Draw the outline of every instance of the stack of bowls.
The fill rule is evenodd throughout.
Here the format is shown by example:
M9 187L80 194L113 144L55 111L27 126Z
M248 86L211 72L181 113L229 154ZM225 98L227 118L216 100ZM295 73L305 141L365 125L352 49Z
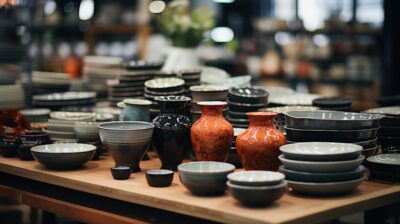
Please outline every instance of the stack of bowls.
M75 122L80 121L88 121L93 122L96 116L92 113L70 112L65 112L57 111L50 113L50 118L48 121L48 125L46 129L44 129L50 136L50 138L54 141L73 142L77 142L76 136L74 128Z
M318 98L313 100L312 103L313 106L318 107L322 110L326 110L343 111L352 111L352 103L351 99L343 97L328 97L326 98Z
M118 57L91 56L85 56L83 60L84 62L83 72L85 83L86 81L86 87L91 91L95 91L101 96L106 96L108 88L106 82L110 79L116 79L121 72L122 68L123 59Z
M144 94L145 98L151 101L152 101L152 105L150 107L150 113L152 119L160 113L160 108L158 104L155 100L155 97L160 96L166 96L173 95L175 96L184 95L184 86L185 82L183 79L175 78L156 78L147 81L143 84L145 85Z
M103 143L113 158L116 166L129 166L133 172L138 172L141 170L139 164L145 153L150 143L154 128L153 124L147 122L135 121L115 121L113 122L108 122L100 123L98 126L100 138Z
M33 105L37 107L47 107L53 110L61 110L62 108L92 106L96 103L97 99L97 94L94 92L65 92L61 93L55 93L49 94L33 95Z
M24 91L21 85L17 84L15 85L0 85L0 109L20 108L24 107Z
M324 142L307 142L285 145L280 147L282 154L279 158L283 165L279 169L285 175L289 186L293 191L304 194L315 195L332 195L345 194L354 191L357 187L364 179L364 174L365 168L360 165L366 157L361 155L362 147L355 144Z
M390 107L385 107L370 109L364 112L369 113L380 114L385 116L380 122L381 127L378 133L378 140L381 147L384 153L391 151L391 148L400 148L400 106L392 106Z
M22 72L22 68L19 66L11 64L0 64L0 85L12 85L16 84L16 81L19 80L21 72Z
M183 163L178 166L179 178L182 183L192 194L199 195L219 195L224 194L227 188L226 181L227 183L227 175L234 172L235 167L231 164L222 162L206 161L201 162L195 162Z
M376 144L377 140L377 135L379 128L379 122L383 117L382 115L374 114L356 113L333 111L318 111L293 111L285 113L286 126L285 127L287 139L289 143L298 142L316 141L323 142L335 142L352 143L360 145L364 148L362 152L365 156L369 156L373 155L377 152L378 148Z
M48 122L49 115L51 111L50 109L44 108L36 108L32 109L25 109L20 111L21 113L29 122L34 123L39 123Z
M197 121L200 118L201 114L201 110L200 106L197 105L198 102L205 101L226 101L228 93L228 89L229 88L210 85L194 85L196 86L191 86L190 89L192 97L191 113L193 122ZM229 108L225 108L224 111L226 112Z
M191 97L191 92L190 87L192 86L196 86L201 84L200 77L201 79L201 74L202 70L200 69L188 69L184 70L180 70L177 75L177 77L183 79L185 82L185 95Z
M277 172L265 171L242 171L240 172L231 173L227 176L229 181L227 182L230 192L233 197L239 201L244 205L249 206L266 206L271 204L275 201L282 197L286 191L287 182L284 180L286 176L281 173Z
M32 79L33 93L36 94L44 94L49 93L64 92L69 90L70 88L70 80L68 74L64 73L47 72L39 71L33 71L32 74Z
M249 120L245 112L253 112L258 110L267 106L268 102L268 92L264 88L258 87L234 87L229 89L228 98L228 102L229 108L227 120L235 127L240 128L247 128L249 124Z

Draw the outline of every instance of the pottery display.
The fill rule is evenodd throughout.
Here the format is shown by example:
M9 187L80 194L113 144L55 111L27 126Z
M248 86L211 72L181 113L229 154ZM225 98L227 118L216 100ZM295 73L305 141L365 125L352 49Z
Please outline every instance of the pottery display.
M156 150L162 163L162 169L176 170L178 165L180 164L191 148L190 133L191 121L185 114L185 110L186 106L191 99L189 97L179 96L167 96L165 97L156 97L155 99L160 105L161 109L161 113L153 120L154 130L152 141L153 148Z
M144 121L149 122L150 120L150 113L149 109L152 102L148 100L138 99L127 99L123 100L124 107L121 116L120 120L125 121Z
M278 157L280 153L279 147L287 143L284 135L276 129L274 128L273 123L274 117L278 114L271 112L249 112L247 114L250 120L250 125L248 129L240 134L236 139L236 147L244 168L247 170L264 170L277 171L280 164Z
M197 159L201 161L220 161L225 162L227 158L229 150L230 149L234 134L232 125L227 121L225 119L222 114L222 110L227 103L219 101L205 101L197 103L202 109L202 114L199 120L194 123L191 129L190 137L191 137L192 146L195 152Z

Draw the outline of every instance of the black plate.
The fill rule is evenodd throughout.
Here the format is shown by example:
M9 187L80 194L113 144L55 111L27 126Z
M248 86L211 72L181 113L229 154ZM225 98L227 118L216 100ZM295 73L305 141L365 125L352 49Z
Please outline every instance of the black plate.
M349 98L341 97L328 97L324 98L318 98L313 100L312 102L313 106L324 108L351 108L352 102Z
M236 112L253 112L257 111L262 108L266 107L267 104L247 104L239 103L228 101L229 110Z
M375 138L379 128L368 129L354 130L311 130L297 129L286 127L285 128L288 140L293 141L321 141L328 142L326 141L339 142L358 142L369 139Z

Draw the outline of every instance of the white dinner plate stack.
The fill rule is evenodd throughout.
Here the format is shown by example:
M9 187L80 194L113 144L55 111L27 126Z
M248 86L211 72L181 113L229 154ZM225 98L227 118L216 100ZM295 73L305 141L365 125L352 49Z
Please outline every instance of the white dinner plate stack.
M0 110L3 109L21 108L24 107L24 99L25 101L24 95L24 91L22 86L18 84L14 85L1 85L0 88Z
M22 73L22 69L20 66L9 64L0 64L0 85L12 85L16 83L16 82L20 77L21 71Z
M280 147L281 154L279 158L283 165L279 169L285 175L289 186L294 192L311 195L335 195L346 194L354 191L357 187L364 179L364 173L365 169L361 164L365 158L361 153L362 147L355 144L326 142L306 142L285 145Z
M31 78L33 89L33 93L36 94L44 94L49 93L64 92L69 90L70 86L70 80L68 74L64 73L49 72L37 71L33 71L32 74L32 80Z
M121 74L122 70L123 59L118 57L93 56L85 56L83 62L84 60L83 74L87 89L91 91L95 91L102 96L106 96L108 91L107 80L115 79Z

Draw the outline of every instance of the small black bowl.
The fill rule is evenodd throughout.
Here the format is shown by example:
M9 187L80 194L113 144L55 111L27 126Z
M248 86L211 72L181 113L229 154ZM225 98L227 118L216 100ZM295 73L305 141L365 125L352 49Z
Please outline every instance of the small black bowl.
M255 104L267 104L269 95L267 91L263 88L259 87L234 87L229 90L228 97L228 99L232 102L240 103Z
M25 160L27 161L34 160L32 153L30 149L35 146L39 145L37 141L25 141L19 145L17 149L18 156L19 156L21 160Z
M118 166L111 168L111 172L114 179L119 180L125 180L130 178L131 172L131 168L128 166Z
M149 186L156 187L167 187L171 185L174 176L174 172L170 170L162 169L157 169L153 170L150 170L146 171L146 179Z

